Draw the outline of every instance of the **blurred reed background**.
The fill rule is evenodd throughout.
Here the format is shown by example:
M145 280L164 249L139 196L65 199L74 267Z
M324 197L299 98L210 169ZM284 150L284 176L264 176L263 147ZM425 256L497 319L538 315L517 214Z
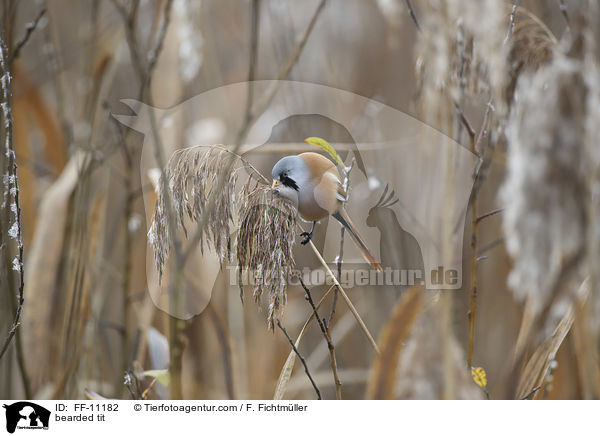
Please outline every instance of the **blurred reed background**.
M143 202L155 202L154 187L139 180L143 136L117 123L110 115L128 111L119 101L125 97L168 109L201 92L250 79L287 79L317 83L354 92L410 114L471 149L479 157L464 237L463 288L426 302L418 288L385 295L357 287L347 292L381 349L378 356L342 301L329 327L341 389L336 392L328 344L317 322L310 324L298 349L323 397L429 399L463 398L522 399L591 399L600 397L600 292L599 288L600 222L600 78L598 70L600 16L596 0L447 0L308 0L296 1L264 0L84 0L3 1L0 11L4 44L2 61L3 93L1 113L3 200L0 210L0 398L82 398L86 397L220 399L315 399L315 392L299 361L279 379L292 347L280 329L266 330L266 311L259 312L249 297L242 306L237 286L228 286L226 273L219 275L206 311L186 322L174 321L149 299L146 266L148 216ZM300 286L292 286L281 322L294 340L312 311ZM312 133L334 142L350 142L338 125L312 123ZM297 143L303 129L282 125L273 138L277 143ZM173 359L173 346L179 351L176 379L166 380L164 370ZM263 154L256 165L266 172L281 154ZM487 385L477 386L470 367L485 369ZM195 263L196 280L216 264L210 258L205 265ZM329 293L320 312L328 315L332 297ZM326 289L310 289L316 303ZM310 250L301 253L317 266ZM11 149L18 165L15 175Z

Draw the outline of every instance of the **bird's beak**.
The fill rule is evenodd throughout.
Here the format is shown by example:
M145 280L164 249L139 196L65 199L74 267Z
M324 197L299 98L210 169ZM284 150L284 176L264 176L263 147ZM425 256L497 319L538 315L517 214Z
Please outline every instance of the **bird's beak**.
M280 180L276 180L278 179L274 180L273 179L272 188L274 188L280 184L281 184Z

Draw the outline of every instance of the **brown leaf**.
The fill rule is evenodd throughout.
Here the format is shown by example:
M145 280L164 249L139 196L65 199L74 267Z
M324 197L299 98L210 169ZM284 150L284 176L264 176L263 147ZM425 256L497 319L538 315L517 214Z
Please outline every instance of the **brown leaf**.
M553 334L544 340L535 351L527 363L521 375L517 392L517 398L522 398L526 396L536 388L543 384L551 362L554 358L558 350L571 328L574 318L573 309L571 306L559 323ZM538 393L534 393L531 398L535 398Z

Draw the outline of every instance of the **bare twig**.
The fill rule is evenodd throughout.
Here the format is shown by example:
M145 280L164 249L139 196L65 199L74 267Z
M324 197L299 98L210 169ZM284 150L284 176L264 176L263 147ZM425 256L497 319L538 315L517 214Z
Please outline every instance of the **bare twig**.
M334 284L339 291L347 305L349 309L357 321L361 329L366 336L369 342L377 354L381 354L376 342L356 309L337 279L333 273L312 241L310 239L309 244L311 248L326 271L331 278Z
M472 126L466 117L462 109L458 103L454 102L455 107L457 110L459 114L462 123L465 127L466 128L470 138L472 142L473 141L475 140L476 133Z
M479 222L483 220L484 219L503 212L505 210L502 208L498 208L500 209L495 209L493 210L478 216L476 219L477 222Z
M486 106L486 110L484 114L484 119L482 123L482 126L479 132L475 143L472 150L477 156L481 157L483 154L482 143L483 139L488 136L488 129L493 108L491 99ZM476 176L478 176L481 168L481 164L477 169Z
M570 23L570 22L566 5L564 1L565 0L558 0L559 4L559 8L567 24L568 27Z
M504 243L505 242L505 238L504 237L500 237L480 248L479 249L477 254L480 255L491 250L496 247Z
M471 267L471 287L470 306L468 314L469 328L469 332L467 350L467 363L470 368L472 364L474 344L475 326L477 300L478 258L477 254L478 248L478 225L480 220L478 216L477 207L478 201L478 187L476 182L479 180L480 172L482 165L477 166L473 175L474 183L473 190L471 196L471 221L472 225L471 242L471 250L472 254ZM471 136L471 151L479 157L481 164L482 148L482 139L487 136L487 132L492 106L490 101L487 105L482 126L475 140L475 136Z
M254 97L254 82L256 74L256 70L258 54L259 28L260 12L260 0L252 0L251 23L250 48L248 75L247 93L245 113L244 124L242 128L238 132L238 136L236 139L236 144L241 144L243 139L242 136L247 132L247 128L252 120L252 109Z
M519 3L519 0L515 0L513 5L512 10L510 17L510 21L509 26L506 37L504 43L506 44L510 39L512 35L514 27L516 15Z
M289 363L292 356L293 349L288 356L288 358L281 371L279 377L274 399L282 399L283 395L285 392L289 378L284 376L284 373L288 367L288 363ZM315 317L314 312L311 312L308 318L305 322L302 328L299 333L295 343L296 348L299 346L300 342L304 335L308 327L312 321ZM323 303L327 297L334 287L335 286L331 286L323 295L319 301L316 305L316 309L320 308ZM292 362L292 369L293 367L293 360ZM291 373L291 367L290 369L290 375Z
M310 372L304 359L297 349L293 341L288 334L285 328L281 324L279 320L277 320L277 325L282 331L286 337L292 348L294 352L300 360L311 383L316 393L319 400L322 400L321 394Z
M342 384L339 378L335 353L335 349L328 326L319 316L318 312L311 295L310 291L303 281L301 276L299 275L299 280L306 294L306 298L309 302L322 333L326 341L330 355L330 362L334 379L334 382L336 390L336 399L342 400L341 389Z
M150 392L152 390L156 383L157 379L155 378L153 378L149 386L142 392L141 397L144 401L145 400L147 399Z
M135 31L137 14L139 6L139 0L134 0L129 11L117 0L111 0L113 4L123 19L125 26L125 34L132 59L132 64L138 76L144 85L145 82L145 69L136 36ZM144 86L142 86L142 94L144 91Z
M528 394L518 399L523 400L527 400L531 399L534 394L542 387L538 386L534 388L528 393Z
M344 179L342 185L345 196L344 202L349 201L350 191L349 187L350 185L350 174L357 160L353 157L350 166L346 168L343 168ZM341 225L340 236L340 242L339 253L336 261L338 282L341 278L345 233L345 227ZM337 287L334 290L334 294L330 314L327 323L328 328L331 324L335 315L338 298L338 292Z
M302 37L279 72L276 79L252 109L252 114L251 119L253 120L263 113L270 104L278 88L278 82L286 79L299 58L318 19L325 5L327 0L321 0L311 19L311 20ZM251 123L248 123L245 129L246 133Z
M471 287L470 306L468 314L469 328L469 332L467 352L467 365L472 368L475 328L476 305L477 295L477 275L478 271L477 252L478 221L477 218L477 193L475 192L472 198L471 208L472 208L471 220L472 224L471 241L472 260L471 263Z
M12 51L8 57L8 61L9 67L14 60L18 57L22 48L26 45L41 19L46 13L46 9L44 7L40 12L34 21L27 24L26 27L26 34L21 40L16 43L15 47Z
M159 57L163 47L167 29L170 23L171 18L172 2L174 0L167 0L164 7L162 24L157 35L156 44L150 52L148 56L148 64L146 73L148 81L152 76L154 71Z
M127 370L124 376L124 384L128 390L132 400L142 399L142 393L139 387L139 383L135 374L132 370Z
M182 367L183 351L185 344L184 330L185 326L185 321L174 316L174 312L179 314L182 303L181 291L183 284L183 267L184 263L181 252L181 247L176 237L174 216L168 183L165 173L165 166L164 149L158 128L154 111L150 109L149 114L151 129L154 140L154 154L161 171L161 191L165 196L167 212L168 229L170 234L174 250L176 267L171 279L169 297L169 306L171 313L169 321L169 340L170 364L169 368L171 379L170 383L171 399L182 399L183 395L182 382ZM172 4L172 0L167 0L165 7L162 29L159 33L163 38L157 41L155 48L151 52L154 59L158 59L163 43L170 17L170 11ZM153 106L151 87L152 74L156 60L148 66L142 81L142 94L147 93L148 105Z
M13 197L11 204L15 204L15 212L16 238L18 253L12 266L12 270L17 270L20 282L19 282L17 298L17 307L14 319L7 336L0 350L0 359L4 356L19 327L23 309L24 299L23 291L24 287L24 276L23 253L21 211L19 197L19 188L17 170L12 136L13 122L11 107L11 95L10 86L11 78L7 58L7 49L4 40L0 36L0 86L2 110L0 114L3 120L4 130L5 150L4 152L7 159L8 181L6 197Z
M225 322L221 314L215 309L210 302L207 307L211 320L213 323L222 351L223 370L227 392L230 400L235 399L234 386L234 374L232 366L232 356L230 336Z
M342 226L340 232L340 245L338 257L336 258L337 274L338 281L341 280L341 276L343 259L343 253L345 234L345 228L346 227ZM335 315L338 298L338 290L336 286L334 289L334 294L331 308L329 317L327 321L328 328L331 324Z
M410 0L405 0L407 8L408 8L409 14L418 31L421 31L421 29L412 5Z

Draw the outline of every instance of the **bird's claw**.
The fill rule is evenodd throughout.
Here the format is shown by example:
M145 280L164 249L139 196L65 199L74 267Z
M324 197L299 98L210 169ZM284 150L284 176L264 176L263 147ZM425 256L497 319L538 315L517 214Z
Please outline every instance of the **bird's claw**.
M305 245L311 240L312 236L312 231L310 232L303 232L299 235L302 236L305 238L301 241L302 246L303 245Z

